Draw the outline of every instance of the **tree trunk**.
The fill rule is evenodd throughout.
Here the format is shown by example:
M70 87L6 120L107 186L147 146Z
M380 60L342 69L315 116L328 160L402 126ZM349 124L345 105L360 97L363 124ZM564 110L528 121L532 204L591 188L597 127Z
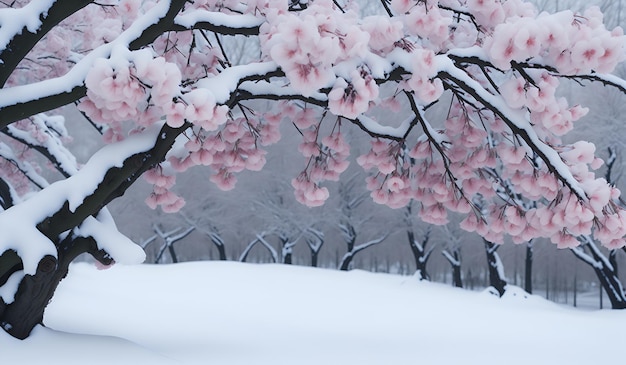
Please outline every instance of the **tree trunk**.
M459 265L453 265L452 268L453 277L452 275L453 282L453 286L460 288L464 288L463 287L461 272L461 266ZM460 257L459 252L455 250L453 253L454 258L459 262L460 262Z
M612 266L610 257L608 258L598 249L594 242L590 240L585 240L581 249L588 251L591 256L585 256L586 254L572 250L576 257L592 267L600 283L600 308L603 308L603 290L605 291L611 303L612 309L626 309L626 293L625 293L617 272L616 266Z
M284 238L280 238L281 246L282 247L283 259L282 263L285 264L292 264L293 258L293 254L292 247L288 247L286 246L291 244L288 239Z
M573 289L573 306L576 307L577 307L577 291L578 287L577 280L577 272L576 270L574 274Z
M354 248L356 239L355 235L350 241L346 241L347 248L347 252L346 253L341 259L339 266L339 270L346 271L350 269L350 265L352 262L354 255Z
M311 266L313 267L317 267L318 265L318 260L319 252L317 251L311 250Z
M626 309L626 296L624 292L618 276L609 268L605 266L598 268L593 268L601 284L600 291L600 309L603 305L603 288L606 293L611 303L612 309Z
M484 242L486 251L488 266L489 281L489 285L495 289L500 296L504 294L507 283L505 279L500 258L496 251L499 247L499 245L485 240Z
M66 277L69 265L76 257L83 253L91 253L97 260L106 265L111 264L112 260L101 251L97 251L97 244L93 239L80 237L70 239L71 235L59 244L58 260L49 254L41 259L34 275L25 275L19 285L13 303L5 304L0 299L0 326L11 335L19 339L24 339L28 337L34 327L42 322L45 309L62 279Z
M532 294L532 277L533 251L533 242L532 240L527 243L526 249L525 266L525 275L524 288L527 293Z
M168 245L168 250L172 259L172 263L178 263L178 259L174 248L173 243Z
M347 271L350 269L350 265L352 262L353 256L351 252L349 252L342 258L339 270L343 271Z
M407 229L407 234L409 242L410 247L413 254L416 266L416 274L417 272L421 280L426 280L430 281L430 276L426 268L430 254L426 249L426 245L428 241L429 237L429 232L425 234L424 240L422 241L422 245L418 245L414 233L412 229Z
M224 245L216 245L216 247L218 251L219 256L219 260L224 261L228 260L227 259Z

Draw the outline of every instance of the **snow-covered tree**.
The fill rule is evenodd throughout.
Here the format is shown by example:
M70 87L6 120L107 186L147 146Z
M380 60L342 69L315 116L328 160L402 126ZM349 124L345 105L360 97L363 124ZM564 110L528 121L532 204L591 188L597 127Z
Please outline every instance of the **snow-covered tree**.
M618 249L614 249L609 252L608 255L603 252L594 240L589 236L582 236L578 238L581 243L579 247L570 248L575 257L591 267L594 271L600 283L601 287L607 294L613 309L626 309L626 292L618 274L618 269L616 257ZM606 160L606 167L605 178L610 183L614 183L614 170L617 154L614 147L608 147L609 156Z
M414 218L414 214L412 214L412 201L407 204L404 211L405 215L404 216L408 241L416 264L416 277L420 280L430 280L430 276L427 270L426 266L435 246L435 245L428 246L429 243L432 226L428 226L422 233L421 236L416 236L413 220Z
M547 237L561 248L578 245L577 236L588 235L610 249L625 245L626 213L615 202L621 193L592 172L602 164L594 155L594 146L586 142L565 143L561 139L588 110L561 97L557 91L561 78L600 83L626 92L626 82L609 74L624 57L624 36L621 28L606 29L599 8L576 12L538 13L533 5L517 0L381 0L379 15L360 17L357 2L262 0L99 0L17 0L0 2L0 155L1 159L0 270L0 325L14 336L24 339L41 319L43 311L72 260L81 253L89 253L104 264L142 262L143 250L118 232L106 205L123 194L142 174L154 188L145 203L171 213L180 209L191 192L174 193L176 174L200 164L212 168L211 180L222 189L233 189L238 171L263 169L267 147L280 139L279 125L287 121L300 131L306 164L292 182L297 200L310 207L322 205L329 195L326 181L336 181L347 167L350 149L343 132L355 126L371 136L371 150L356 161L372 173L366 183L375 202L394 207L404 206L412 199L421 203L417 215L427 223L446 224L448 210L466 215L460 226L498 244L505 235L493 235L488 227L506 224L513 239L527 241L536 237ZM70 134L57 109L73 103L102 134L107 144L81 166L68 148ZM496 193L499 181L485 171L501 162L516 191L538 205L530 210L503 202ZM258 59L228 55L223 44L244 35L258 43ZM428 120L430 107L446 103L449 110L445 120ZM273 102L268 110L255 110L250 102L261 99ZM478 194L486 205L478 210L472 203ZM58 173L54 177L43 169L48 166Z
M463 288L463 283L461 271L461 265L462 261L461 252L462 244L460 235L455 232L447 225L442 227L446 234L446 242L445 247L442 251L442 254L451 266L452 272L452 285L459 288Z
M346 247L346 251L338 263L338 269L346 271L351 269L355 256L366 249L381 243L389 236L389 228L378 237L374 239L364 242L357 241L360 232L368 221L372 220L372 216L367 212L360 214L364 211L360 207L368 196L355 187L357 174L352 177L341 183L339 188L340 204L340 216L337 220L337 224Z
M306 228L305 237L305 241L308 247L311 254L311 266L316 268L319 264L319 254L325 242L325 236L323 231L317 229L313 226Z
M194 226L190 226L183 230L181 226L168 231L163 231L163 228L157 224L153 224L152 227L155 234L162 240L161 246L157 249L157 253L153 263L163 263L163 258L165 253L168 252L172 263L176 263L179 262L178 256L175 249L174 244L188 236L195 228ZM142 247L145 249L149 243L153 242L155 240L150 240Z

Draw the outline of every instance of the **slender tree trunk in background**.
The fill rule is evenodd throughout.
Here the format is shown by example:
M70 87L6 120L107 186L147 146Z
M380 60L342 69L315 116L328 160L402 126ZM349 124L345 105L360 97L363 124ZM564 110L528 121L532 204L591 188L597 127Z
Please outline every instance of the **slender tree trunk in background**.
M596 274L600 282L600 308L603 309L603 293L605 291L611 303L612 309L626 309L626 296L619 280L610 269L606 267L595 269Z
M224 245L216 245L216 247L218 251L219 256L219 260L224 261L228 260L227 259L227 258Z
M172 263L178 263L178 259L174 248L172 243L169 245L168 246L168 250L172 259Z
M317 251L311 250L311 266L313 267L317 267L318 265L318 258L319 252Z
M460 265L456 265L452 267L453 277L453 284L454 286L459 288L463 288L463 285L461 273L461 269ZM455 259L460 260L460 259L457 252L454 252Z
M577 281L577 271L575 266L574 281L573 287L574 285L573 292L573 306L576 307L577 307L577 290L578 286Z
M548 269L548 275L546 278L546 285L545 294L546 300L550 300L550 272Z
M612 259L616 262L616 258L607 258L591 239L582 240L582 246L571 250L575 256L585 263L591 266L596 274L600 284L599 296L600 308L604 308L603 297L605 291L613 309L626 309L626 294L623 287L617 272L616 267L611 264Z
M467 272L466 279L466 283L468 284L468 288L471 290L474 290L475 286L474 281L475 280L472 274L471 268L469 268Z
M414 231L411 229L407 229L407 234L409 242L410 247L415 260L416 268L416 272L419 276L421 280L430 280L430 276L426 268L431 251L426 250L426 246L428 242L430 233L430 229L426 232L422 240L421 244L416 241Z
M532 285L532 275L533 253L533 242L532 240L527 243L526 247L525 268L525 275L524 288L527 293L532 294L533 290Z
M354 257L354 253L353 252L355 244L356 236L350 240L346 240L347 251L345 255L341 258L340 264L338 265L340 270L345 271L349 270L351 264Z
M484 240L486 254L487 258L489 279L489 286L493 287L501 297L504 294L507 283L504 277L504 274L502 268L502 264L498 254L496 252L499 247L497 244Z
M574 307L577 307L578 305L578 262L574 262Z
M293 260L293 256L292 249L290 248L286 249L286 245L290 244L289 243L289 239L281 237L280 239L283 255L283 263L286 264L292 264Z
M417 241L415 235L413 227L413 223L412 202L405 207L405 221L407 228L407 235L409 243L416 265L416 273L419 277L420 280L431 280L431 277L427 271L426 267L432 251L427 249L427 244L428 246L431 230L431 225L427 228L420 242Z
M601 284L599 287L599 308L602 309L603 309L603 287Z
M451 253L446 250L441 251L443 255L450 264L452 269L452 285L456 287L462 288L463 286L461 274L461 257L459 249L455 248Z

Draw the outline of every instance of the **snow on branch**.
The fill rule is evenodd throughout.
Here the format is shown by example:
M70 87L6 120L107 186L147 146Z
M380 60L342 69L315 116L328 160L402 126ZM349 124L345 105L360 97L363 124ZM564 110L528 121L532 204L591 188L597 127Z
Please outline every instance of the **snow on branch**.
M118 48L137 49L153 41L156 36L162 33L163 29L151 36L155 31L165 27L164 23L171 22L174 14L177 13L175 4L179 4L179 8L185 4L185 0L172 0L170 1L161 1L137 20L113 41L102 45L91 51L84 57L65 75L52 79L31 83L24 85L0 89L0 128L4 128L10 123L38 113L46 111L69 104L86 95L86 89L84 85L86 76L96 59L109 57L113 49ZM31 3L38 3L51 2L49 0Z
M445 65L440 72L440 77L450 82L450 87L460 89L469 95L486 108L490 110L506 123L513 133L523 139L527 146L541 158L560 181L566 186L581 200L587 200L587 194L574 177L569 169L555 150L546 144L540 139L528 120L522 115L520 111L514 111L501 99L496 97L488 92L477 82L455 66L449 59L443 58L440 64Z
M118 231L112 217L106 208L100 211L97 217L87 217L79 227L74 230L74 234L79 237L89 238L90 237L94 239L97 245L98 249L102 250L116 262L123 264L135 264L142 263L145 259L145 254L142 248Z
M260 26L264 20L250 14L227 14L204 10L194 10L178 15L174 20L174 24L170 29L174 31L197 29L207 30L225 35L258 35Z

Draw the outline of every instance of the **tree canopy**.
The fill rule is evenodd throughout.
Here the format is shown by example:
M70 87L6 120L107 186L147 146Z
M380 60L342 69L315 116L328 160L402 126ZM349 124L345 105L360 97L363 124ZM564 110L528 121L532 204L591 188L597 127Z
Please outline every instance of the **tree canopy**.
M606 29L600 10L541 12L523 0L380 0L378 15L361 16L358 3L336 1L234 0L112 0L90 1L41 0L0 2L0 206L0 284L11 292L0 299L0 325L17 337L27 337L33 321L18 329L18 319L33 312L35 324L72 258L86 251L103 263L143 261L143 250L118 232L105 205L121 195L142 175L154 188L145 203L172 213L184 206L184 197L174 192L176 175L194 166L208 166L212 171L211 181L224 190L233 189L238 171L263 169L267 147L280 141L280 124L291 123L302 139L303 170L291 181L297 201L314 208L329 197L328 181L338 181L350 162L350 144L343 131L353 125L371 137L371 150L355 159L370 175L365 183L375 202L399 209L413 200L420 203L414 210L423 221L434 224L447 224L449 211L463 215L461 228L481 234L488 242L502 243L508 235L515 243L546 236L561 248L579 245L577 237L590 236L610 249L625 246L626 213L619 203L620 191L593 172L604 163L595 156L595 145L585 141L566 143L562 139L588 111L584 106L572 105L558 91L560 82L598 83L626 92L626 81L610 74L624 57L625 38L621 28ZM80 167L67 145L71 135L56 109L74 103L108 144ZM244 36L253 41L259 54L229 58L227 43L240 42ZM47 288L35 311L23 309L35 288ZM431 121L427 112L436 105L446 105L446 117ZM59 172L51 185L46 165ZM270 100L270 107L256 108L257 100Z

